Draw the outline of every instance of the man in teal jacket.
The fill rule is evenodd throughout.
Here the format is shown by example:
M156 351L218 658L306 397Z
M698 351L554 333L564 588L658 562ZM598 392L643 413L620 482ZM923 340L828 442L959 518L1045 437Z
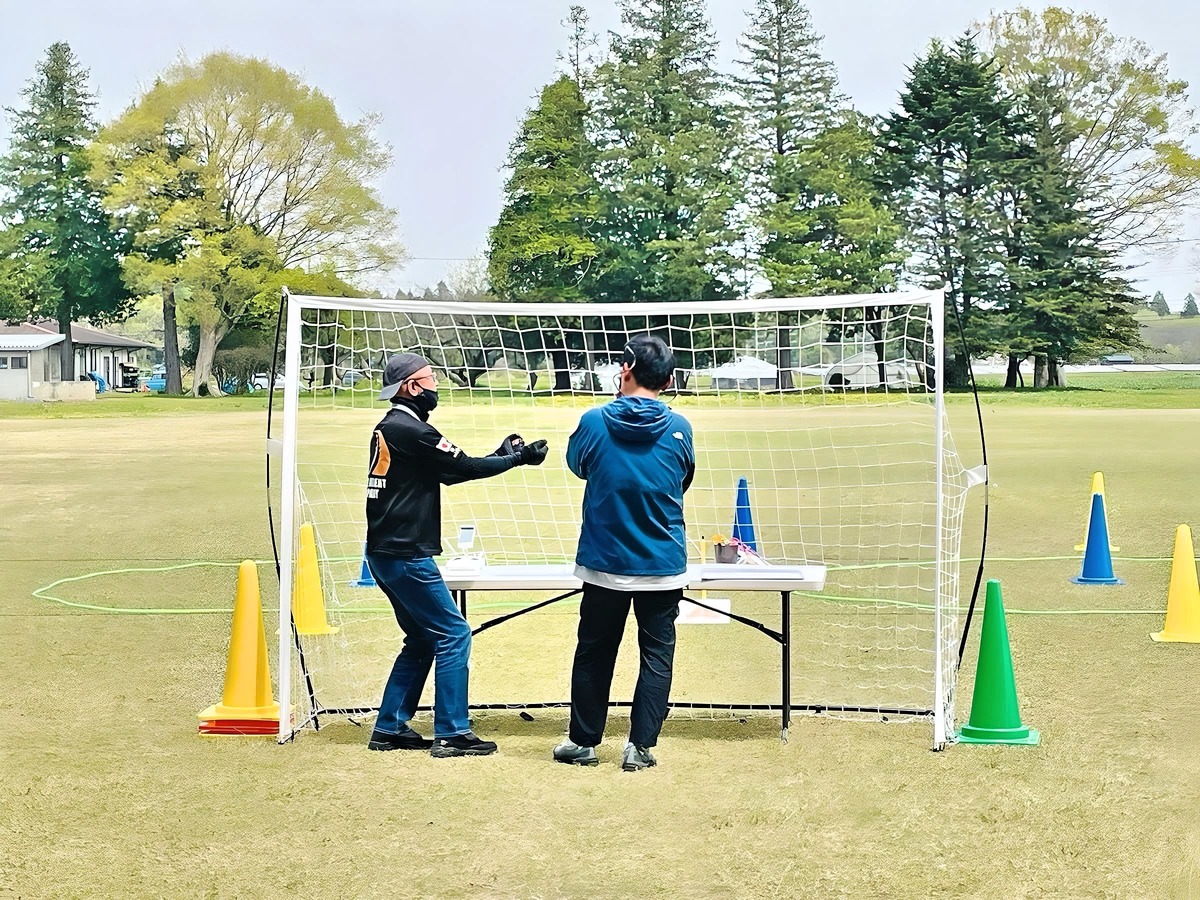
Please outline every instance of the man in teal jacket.
M572 700L569 739L555 748L554 759L565 763L594 766L606 723L613 670L631 603L638 623L640 669L631 712L631 729L621 765L629 772L657 764L649 749L655 746L668 706L679 603L688 580L683 497L695 474L695 457L691 425L659 399L660 392L669 386L675 366L674 355L660 338L646 335L632 338L625 349L617 399L584 414L567 447L567 464L573 473L586 481L575 573L584 583L572 677Z

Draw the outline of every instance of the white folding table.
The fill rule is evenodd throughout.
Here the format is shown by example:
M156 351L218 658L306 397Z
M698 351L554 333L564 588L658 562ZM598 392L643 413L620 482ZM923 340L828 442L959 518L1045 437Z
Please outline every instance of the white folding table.
M781 645L781 695L782 739L787 740L791 711L790 608L792 591L820 591L824 588L826 568L820 565L768 566L725 564L701 564L688 566L689 581L684 598L697 606L728 616L731 620L758 630ZM488 620L473 629L472 634L477 634L502 623L581 593L583 587L571 564L483 566L471 571L449 564L442 567L443 578L464 615L468 613L468 594L473 591L559 592L554 597ZM686 594L702 591L764 592L779 593L781 603L781 628L777 631L758 621L713 607ZM475 709L510 708L520 703L473 705ZM677 707L704 708L719 705L688 702L671 704ZM532 707L565 706L569 703L528 703ZM750 707L776 709L774 703Z

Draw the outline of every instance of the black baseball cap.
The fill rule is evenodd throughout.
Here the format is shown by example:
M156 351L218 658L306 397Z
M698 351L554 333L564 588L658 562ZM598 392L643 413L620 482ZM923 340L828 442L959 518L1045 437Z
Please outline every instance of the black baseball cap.
M399 391L403 383L418 371L430 365L429 361L418 354L407 352L389 357L383 373L383 388L378 397L379 400L391 400Z

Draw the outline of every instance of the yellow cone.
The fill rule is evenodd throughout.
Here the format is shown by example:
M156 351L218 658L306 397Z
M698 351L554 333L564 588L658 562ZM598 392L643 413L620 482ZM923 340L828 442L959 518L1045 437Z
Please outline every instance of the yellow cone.
M1189 526L1180 524L1176 531L1174 551L1168 595L1166 617L1163 631L1150 635L1153 640L1161 642L1179 642L1200 643L1200 586L1198 582L1193 542Z
M1091 488L1091 495L1098 494L1104 496L1105 492L1103 474L1100 472L1095 472L1092 477ZM1089 496L1089 502L1088 506L1089 514L1085 519L1083 540L1073 548L1077 552L1083 552L1086 548L1087 534L1088 524L1090 520L1090 510L1091 502ZM1115 552L1120 550L1120 548L1112 545L1110 541L1109 552ZM1105 508L1106 524L1107 526L1107 504ZM1110 536L1112 533L1111 529L1108 529Z
M292 614L297 632L301 635L319 635L336 633L339 629L329 624L327 620L313 526L306 524L301 526L299 534L299 549L295 571L295 581L292 600Z
M227 720L279 720L280 706L274 700L268 665L267 649L257 568L253 561L245 560L239 567L237 587L222 701L197 714L203 722Z

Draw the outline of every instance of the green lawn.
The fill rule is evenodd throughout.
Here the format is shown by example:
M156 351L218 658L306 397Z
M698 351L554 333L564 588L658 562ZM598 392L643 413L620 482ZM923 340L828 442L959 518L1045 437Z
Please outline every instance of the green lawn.
M421 754L370 754L361 727L340 722L285 747L255 739L201 739L194 714L219 698L236 560L268 557L262 447L264 398L194 400L120 396L80 405L0 404L4 453L0 476L0 613L5 641L0 667L10 710L0 743L0 886L14 896L594 896L1163 897L1200 895L1200 724L1196 709L1200 646L1152 644L1147 635L1161 627L1173 528L1182 521L1200 529L1200 417L1196 379L1098 376L1068 391L984 394L992 477L988 576L1003 579L1024 718L1044 734L1040 748L957 747L931 754L929 726L801 718L784 746L770 717L725 721L668 719L655 770L628 776L617 767L622 721L615 719L598 769L575 770L548 761L566 720L561 712L481 716L477 728L502 744L491 759L438 761ZM514 635L503 658L485 633L476 642L477 682L565 696L572 616L566 607ZM1088 588L1072 585L1091 471L1104 470L1121 588ZM680 678L686 689L728 689L756 671L700 650L704 639L680 627ZM961 451L974 463L973 410L965 394L948 400ZM798 639L820 641L837 619L816 607L797 619ZM960 679L960 718L968 714L975 639ZM965 553L977 544L977 508L967 519ZM619 668L625 686L633 665L627 648Z

